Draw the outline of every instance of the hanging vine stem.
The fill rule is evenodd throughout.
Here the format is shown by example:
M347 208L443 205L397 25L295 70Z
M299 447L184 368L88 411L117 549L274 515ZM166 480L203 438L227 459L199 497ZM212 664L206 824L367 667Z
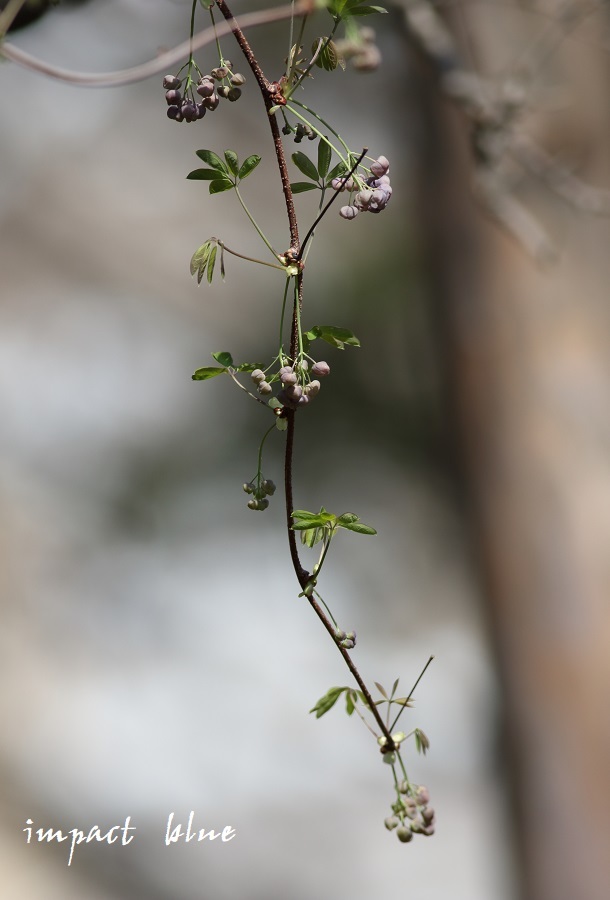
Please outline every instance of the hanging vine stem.
M216 0L216 5L228 24L256 80L267 111L283 190L291 240L290 249L298 262L303 248L299 242L298 226L285 154L277 119L271 110L277 103L277 88L265 76L243 32L231 12L225 0ZM286 409L285 415L287 420L284 474L287 531L291 558L296 576L303 591L312 578L300 561L296 540L296 534L293 528L293 459L295 432L295 411ZM390 731L384 722L370 693L348 651L340 645L335 636L335 627L311 591L307 599L338 649L360 689L368 707L385 739L384 752L391 751L396 748ZM290 348L291 359L295 360L299 351L300 329L299 322L303 299L303 273L302 268L296 277ZM356 166L365 154L365 149Z

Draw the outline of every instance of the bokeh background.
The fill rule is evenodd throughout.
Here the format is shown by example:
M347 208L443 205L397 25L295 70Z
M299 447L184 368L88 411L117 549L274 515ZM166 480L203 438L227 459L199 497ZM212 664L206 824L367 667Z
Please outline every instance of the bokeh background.
M470 191L471 160L465 124L437 88L436 74L407 39L398 6L374 22L385 64L374 74L316 72L306 101L334 123L351 146L389 157L395 196L385 214L348 223L331 213L308 259L306 321L348 326L361 338L362 350L322 352L334 370L315 405L299 422L295 493L297 507L356 511L380 536L338 538L322 590L343 627L358 630L357 662L366 679L410 688L431 653L436 655L403 722L423 728L432 743L427 758L410 755L410 778L429 786L438 819L437 835L403 846L382 827L391 799L391 781L366 730L337 709L318 722L307 712L328 686L348 683L343 664L298 592L289 561L279 495L264 515L248 512L241 484L252 477L265 424L257 408L226 379L194 384L190 374L219 349L257 361L273 353L281 298L276 273L227 258L227 281L198 287L187 271L192 252L211 234L256 255L258 241L231 195L209 197L205 185L185 181L200 148L262 154L263 165L243 187L247 200L276 244L285 243L284 213L261 103L250 78L241 100L190 126L167 121L161 78L119 89L84 90L51 81L6 62L0 67L0 574L1 610L0 866L3 898L234 898L416 896L422 900L603 900L609 884L610 638L610 332L608 222L578 213L528 177L514 186L559 249L555 263L540 267L483 212ZM604 4L591 4L537 73L536 85L553 96L531 127L548 148L603 188L609 176L608 40ZM60 7L11 38L33 54L67 68L100 72L138 63L185 39L191 5L181 0L92 0ZM482 70L498 76L566 4L452 4L448 25ZM66 845L25 844L24 824L65 829L122 823L128 814L138 831L130 847L81 845L68 869ZM193 809L197 827L237 829L231 843L164 847L168 813L183 823ZM285 25L250 34L267 72L277 74L287 40ZM282 440L269 441L264 473L280 483ZM303 223L314 217L314 200L297 197ZM197 55L203 69L215 63L209 48Z

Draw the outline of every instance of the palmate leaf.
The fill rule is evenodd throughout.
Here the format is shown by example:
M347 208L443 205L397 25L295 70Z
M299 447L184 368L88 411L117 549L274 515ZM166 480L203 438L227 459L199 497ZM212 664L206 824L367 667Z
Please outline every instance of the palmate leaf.
M215 258L217 247L216 239L208 239L194 254L190 263L190 270L192 275L197 274L197 278L198 284L200 284L207 269L208 269L208 281L212 281L209 275L209 267L211 263L213 272L213 261L211 262L212 252Z

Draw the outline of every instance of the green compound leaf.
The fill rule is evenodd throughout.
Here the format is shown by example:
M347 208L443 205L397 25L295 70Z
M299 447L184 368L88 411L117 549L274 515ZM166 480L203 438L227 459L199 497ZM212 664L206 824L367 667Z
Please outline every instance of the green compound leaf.
M223 173L228 174L228 170L225 163L217 154L209 150L204 149L196 151L196 155L209 166Z
M320 138L318 146L318 166L317 166L320 177L323 181L328 172L332 155L331 149L327 142L321 138Z
M315 65L327 71L332 71L336 69L339 62L339 57L337 51L336 46L332 40L325 44L326 38L319 38L312 44L312 55L315 54L321 41L323 46L315 60Z
M228 168L233 175L237 177L239 172L239 168L238 157L234 151L230 150L226 150L224 153L225 158Z
M291 184L291 189L293 194L296 194L309 191L320 189L320 185L309 182L296 182Z
M304 175L314 181L318 181L319 177L317 169L312 160L311 160L302 151L298 151L292 154L292 161Z
M221 368L217 367L202 367L195 371L192 377L193 380L207 380L209 379L225 373L228 370L224 367Z
M210 264L213 269L217 248L217 243L215 239L209 239L196 251L191 260L190 265L190 270L192 275L197 274L197 278L198 284L200 284L207 269L208 271L208 281L212 280L209 271Z
M231 189L235 186L233 182L227 177L221 177L210 181L209 189L209 193L212 194L223 192Z
M190 172L187 176L187 179L192 180L205 180L210 181L218 178L219 174L217 170L213 169L206 169L200 168Z
M225 351L220 352L216 352L212 353L212 357L223 366L227 367L229 366L233 366L233 359L231 353Z
M310 713L316 712L316 718L319 718L331 709L335 704L341 695L343 693L352 689L348 687L334 687L329 689L325 695L319 699L315 705L310 711Z
M342 350L347 346L360 347L360 341L352 332L347 329L329 325L317 325L304 334L309 341L317 339L322 339L331 345Z
M254 154L246 158L246 159L241 166L238 173L238 176L240 180L244 179L258 166L261 161L261 156Z

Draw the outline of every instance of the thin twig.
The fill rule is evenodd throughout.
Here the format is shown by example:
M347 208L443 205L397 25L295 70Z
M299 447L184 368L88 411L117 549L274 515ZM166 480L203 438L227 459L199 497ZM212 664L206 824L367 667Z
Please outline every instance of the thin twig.
M231 23L227 22L216 25L216 32L213 27L205 29L174 48L157 56L153 59L137 66L106 73L87 73L64 69L39 59L11 43L6 42L0 43L0 55L23 67L76 86L99 87L117 87L141 81L153 76L170 71L192 51L196 51L214 40L216 35L223 36L231 33L233 29ZM241 20L243 27L253 27L289 19L293 12L292 3L278 8L262 10L244 15ZM294 15L306 15L313 10L313 0L298 0L294 7Z

